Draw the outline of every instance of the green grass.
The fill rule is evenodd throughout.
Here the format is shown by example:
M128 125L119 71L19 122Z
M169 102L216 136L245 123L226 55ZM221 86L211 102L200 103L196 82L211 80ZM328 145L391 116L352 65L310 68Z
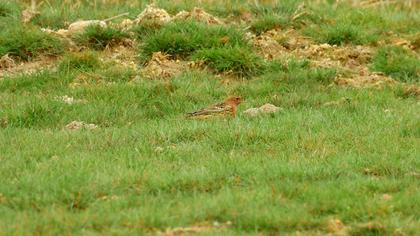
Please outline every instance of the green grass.
M369 33L363 30L364 25L359 25L355 24L352 20L348 21L340 21L336 23L332 24L324 24L320 27L316 25L311 28L307 29L306 32L320 43L327 43L331 45L340 45L349 44L360 45L376 43L379 37L378 34L373 32Z
M37 28L30 25L13 24L13 22L10 26L0 32L0 56L7 54L11 56L18 57L24 60L28 60L32 58L42 54L51 55L57 55L63 52L63 43L58 39L41 31Z
M307 2L308 15L299 22L288 24L283 32L293 27L297 32L310 35L319 43L325 42L325 32L354 32L350 34L331 34L337 45L350 44L369 44L374 52L369 69L386 73L405 83L383 87L358 89L334 85L333 81L343 71L339 68L316 68L311 60L287 54L274 60L264 60L257 56L258 50L244 40L246 24L233 22L218 27L192 22L176 22L159 28L151 25L134 29L135 47L139 49L139 67L153 52L164 51L181 60L203 60L210 69L187 69L173 78L153 80L139 78L139 70L124 65L125 55L104 53L99 50L117 38L118 32L104 32L93 29L89 37L101 41L100 45L78 42L91 49L73 53L39 30L41 26L61 27L76 19L101 19L129 10L131 19L144 8L144 2L110 1L77 1L51 0L39 5L41 16L30 24L14 28L1 20L0 43L1 55L11 52L13 57L32 58L44 53L57 55L65 51L52 68L40 68L38 72L1 74L0 87L0 235L153 235L168 228L185 227L214 222L233 222L219 232L214 229L204 235L334 235L329 222L335 218L341 221L348 235L417 235L419 231L420 194L419 187L420 106L417 94L407 94L406 85L418 86L418 51L396 47L380 47L366 39L372 33L386 43L390 36L383 29L395 31L398 37L409 39L414 36L418 13L412 10L386 8L364 9L340 4L334 12L332 6ZM291 0L280 3L267 1L228 1L218 4L201 0L206 11L223 16L249 11L258 18L275 16L290 19L301 1ZM245 101L239 106L238 117L195 120L185 119L184 114L223 100L228 95L241 96ZM283 108L279 113L249 118L242 111L269 103ZM195 1L155 1L172 13L200 5ZM64 127L72 121L98 124L98 129L69 130ZM238 73L248 79L231 78L220 74L226 71ZM83 102L67 104L61 100L64 95ZM18 9L28 8L24 1L10 1ZM263 31L273 27L271 22L261 23L257 29ZM0 18L14 19L13 15Z
M70 82L72 78L63 74L58 73L54 73L50 71L40 71L35 74L29 75L23 75L19 76L15 79L7 79L1 82L0 87L0 92L13 93L17 93L21 95L27 92L31 92L36 93L45 90L56 90L65 86Z
M134 33L136 38L141 39L143 39L148 36L154 33L158 30L162 28L162 25L156 22L152 21L145 21L141 24L137 25L132 28L131 31L132 32Z
M110 27L102 27L98 25L94 25L86 28L84 32L74 36L74 41L80 45L88 47L93 49L100 50L104 49L109 46L114 46L120 44L126 38L128 38L128 34L118 29Z
M292 74L306 70L302 68L286 74L289 78L268 78L254 79L234 86L235 93L245 97L246 101L240 109L269 101L283 107L286 111L275 116L250 119L241 115L235 120L184 121L182 113L223 98L231 88L217 86L212 76L199 73L185 74L166 84L162 82L145 81L140 84L125 84L68 90L64 84L60 87L53 86L52 78L63 80L62 75L50 75L49 83L35 90L33 86L19 86L18 94L11 91L12 83L26 78L8 79L2 83L1 92L2 117L8 117L8 122L1 133L2 164L1 178L14 185L0 185L0 191L5 200L0 207L3 217L1 230L5 234L12 233L16 225L26 228L22 232L36 231L43 234L88 232L141 233L150 228L161 228L183 226L205 221L233 221L233 226L227 230L233 234L258 231L267 233L304 231L315 232L325 228L330 217L339 218L355 232L367 231L358 224L380 221L382 233L391 234L404 222L404 232L413 235L418 229L412 218L418 210L414 199L418 199L416 178L410 175L418 165L418 106L414 100L399 100L389 91L357 91L334 88L326 91L315 80L308 89L292 81L300 79ZM61 128L71 120L81 120L97 124L102 128L92 131L66 131ZM69 106L53 100L55 96L64 94L87 100L87 104ZM341 98L349 97L352 103L337 107L317 107L320 103ZM393 195L392 200L381 200L384 193ZM26 216L43 216L42 220L32 220ZM392 110L391 116L385 114L385 109ZM18 96L26 93L33 96ZM13 109L19 103L19 110Z
M147 57L151 56L153 52L161 51L172 55L176 57L186 57L190 55L194 52L201 49L206 49L225 46L225 47L232 46L247 46L247 42L243 39L243 32L231 27L212 25L207 25L202 23L191 21L180 21L178 22L171 23L152 34L147 36L141 46L141 54Z
M55 30L67 28L70 23L80 20L89 20L94 19L101 20L109 18L125 12L129 13L131 18L135 18L139 13L139 9L143 9L147 3L139 1L134 1L129 4L120 4L116 6L114 1L99 1L95 2L83 1L53 0L48 2L48 4L40 4L37 10L41 13L30 21L40 27L53 29ZM16 4L23 5L21 0L9 0ZM118 20L112 22L118 22Z
M374 58L373 57L371 68L374 70L382 72L395 78L402 81L409 81L420 82L420 61L419 57L415 54L401 47L396 47L389 46L380 48Z
M8 3L4 2L0 2L0 17L3 17L10 16L10 15L12 12L11 6Z
M324 28L321 34L321 38L320 40L321 42L325 42L332 45L339 45L351 43L358 44L362 44L366 42L368 40L363 37L367 37L363 35L362 36L360 31L357 27L350 25L352 24L338 24L340 25L332 26L328 26Z
M419 51L420 51L420 33L415 34L417 35L411 36L411 44L414 48L414 50Z
M85 52L75 53L70 53L65 55L59 65L59 69L62 71L74 71L72 70L85 71L93 70L96 68L100 66L100 62L97 56L94 52L90 51L83 51Z
M222 26L214 26L192 21L179 21L167 25L151 34L147 34L140 49L141 57L146 58L154 52L162 51L169 54L177 58L189 58L196 61L199 60L206 62L212 68L219 72L224 72L231 71L236 74L243 76L248 76L257 74L263 69L264 63L252 50L251 46L245 41L243 33L237 28Z
M393 33L403 33L418 32L416 25L420 23L420 14L415 12L411 13L398 11L397 9L388 8L382 10L378 10L374 8L362 8L352 7L343 2L336 10L332 5L326 5L322 4L312 7L313 11L311 15L307 18L314 23L302 30L309 36L313 37L317 42L338 45L346 44L365 45L375 45L381 39L386 39L390 32L388 29L393 29Z
M277 28L282 28L282 26L286 25L287 20L284 19L276 15L268 14L256 19L255 21L251 23L250 29L256 34L260 34L266 31Z
M253 51L246 47L245 48L235 47L231 48L227 47L225 48L217 48L205 49L199 50L192 55L192 60L199 60L203 61L213 68L218 72L228 72L230 71L237 74L241 76L250 76L258 74L264 69L264 61L253 52Z
M0 19L3 21L0 23L0 27L4 24L9 24L12 22L19 20L20 16L20 7L19 3L17 3L10 1L0 1Z

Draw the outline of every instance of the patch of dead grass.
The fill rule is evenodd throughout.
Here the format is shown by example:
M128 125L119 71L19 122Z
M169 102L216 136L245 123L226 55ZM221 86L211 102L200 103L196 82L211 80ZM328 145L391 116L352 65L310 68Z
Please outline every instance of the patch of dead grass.
M368 71L367 65L371 60L373 53L373 48L366 46L354 46L352 45L340 46L325 44L316 44L311 40L305 37L301 36L297 31L291 30L285 32L277 29L265 32L259 36L251 35L247 35L262 56L266 59L287 58L297 58L306 60L310 60L310 66L318 68L329 68L338 69L340 74L334 81L335 85L359 88L372 87L381 88L385 86L395 85L397 82L391 78L381 73ZM414 88L410 88L412 92L416 93L418 91Z
M393 79L381 73L373 72L364 72L366 73L354 74L350 76L339 76L334 80L334 84L338 85L339 86L343 86L357 88L383 88L387 86L392 86L397 84L397 82Z
M159 235L172 236L190 234L196 234L216 232L220 233L228 228L232 223L228 221L224 223L214 222L213 223L207 222L198 223L190 226L183 227L167 228L166 230L162 231L157 231L158 236Z
M420 86L416 85L405 85L404 88L404 95L407 96L412 96L420 98Z
M85 72L81 72L69 85L69 87L73 89L75 88L84 87L89 87L95 85L99 85L110 84L104 80L104 77L98 74Z
M328 235L345 236L349 235L348 231L348 227L344 225L342 221L338 219L330 219L328 222L326 227L325 230L328 234Z
M0 69L6 69L11 68L15 66L15 60L12 59L14 58L12 58L7 54L6 54L0 58Z

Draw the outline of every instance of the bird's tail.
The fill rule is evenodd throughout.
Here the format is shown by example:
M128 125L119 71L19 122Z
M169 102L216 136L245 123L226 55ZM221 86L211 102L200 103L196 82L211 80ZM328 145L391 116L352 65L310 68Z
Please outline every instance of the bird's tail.
M203 112L199 111L194 112L186 113L185 116L187 118L196 117L194 116L198 116Z
M191 118L194 114L195 113L186 113L184 116L187 118Z

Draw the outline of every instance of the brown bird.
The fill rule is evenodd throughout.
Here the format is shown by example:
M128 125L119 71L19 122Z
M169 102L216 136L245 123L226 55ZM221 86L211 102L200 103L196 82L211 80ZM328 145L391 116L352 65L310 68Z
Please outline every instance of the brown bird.
M236 116L237 111L237 107L242 101L241 97L237 96L230 96L226 98L224 102L216 104L213 105L194 112L188 113L185 115L189 118L206 118L214 116L223 116L230 115L234 117Z

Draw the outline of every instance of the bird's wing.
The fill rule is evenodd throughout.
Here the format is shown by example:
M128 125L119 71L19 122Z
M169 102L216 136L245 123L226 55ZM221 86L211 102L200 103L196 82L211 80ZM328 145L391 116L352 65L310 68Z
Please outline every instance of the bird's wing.
M233 109L232 106L228 105L224 103L218 103L220 104L216 104L207 108L202 109L191 113L187 113L187 116L199 116L214 115L223 114L227 113L232 112Z

